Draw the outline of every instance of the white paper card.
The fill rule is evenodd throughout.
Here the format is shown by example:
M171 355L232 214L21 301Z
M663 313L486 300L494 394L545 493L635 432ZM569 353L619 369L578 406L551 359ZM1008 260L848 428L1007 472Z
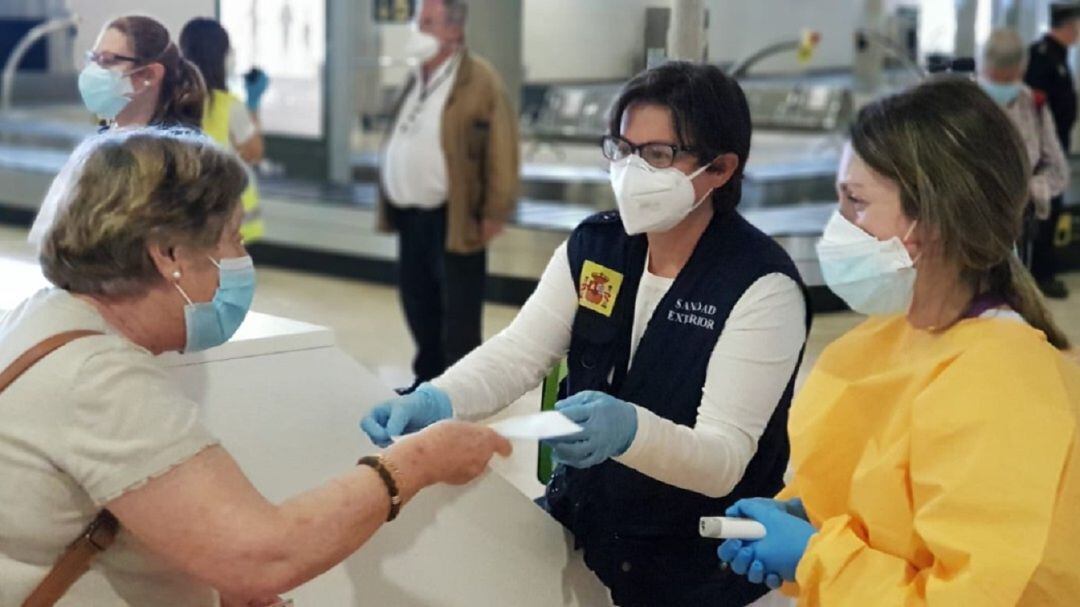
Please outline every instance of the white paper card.
M558 411L547 411L538 413L513 417L489 424L489 427L508 439L534 439L539 440L564 436L580 432L583 428L572 421Z

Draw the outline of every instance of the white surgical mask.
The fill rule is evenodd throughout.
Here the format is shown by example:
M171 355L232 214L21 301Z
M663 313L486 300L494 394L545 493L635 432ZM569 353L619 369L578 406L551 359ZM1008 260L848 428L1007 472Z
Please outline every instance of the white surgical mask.
M114 119L130 102L134 92L130 76L121 72L104 68L94 62L90 62L80 73L78 80L78 89L87 109L101 118L108 120Z
M692 180L705 171L709 165L704 165L689 175L673 167L659 169L651 166L637 154L631 154L627 158L611 163L610 178L626 234L633 235L649 232L664 232L677 225L709 197L712 189L699 199L695 200Z
M854 311L869 315L884 315L905 313L910 307L913 297L916 274L914 263L901 238L895 237L882 242L847 220L839 211L835 211L826 227L822 238L817 245L817 253L824 279L829 288ZM915 226L913 223L905 238L909 237Z
M410 34L405 45L405 51L407 58L418 63L422 63L429 60L438 54L440 46L438 39L428 33L419 30L415 23L410 30Z

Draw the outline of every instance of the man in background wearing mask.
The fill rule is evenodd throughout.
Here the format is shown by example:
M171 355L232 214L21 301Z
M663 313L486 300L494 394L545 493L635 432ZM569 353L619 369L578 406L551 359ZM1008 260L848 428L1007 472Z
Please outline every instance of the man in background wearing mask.
M1048 104L1056 125L1058 138L1065 153L1070 151L1070 134L1077 117L1077 95L1068 63L1068 48L1080 40L1078 25L1080 18L1080 3L1056 3L1051 5L1051 30L1030 48L1030 60L1023 80L1036 92L1036 98L1044 100ZM1066 298L1069 294L1064 284L1056 278L1056 263L1054 247L1054 233L1062 211L1063 200L1060 195L1052 200L1051 213L1045 221L1039 222L1038 233L1035 241L1031 271L1044 295L1054 298Z
M469 52L463 43L467 8L463 0L420 0L406 51L416 66L394 111L392 127L382 152L379 227L399 234L399 288L406 319L418 350L413 363L416 385L433 378L480 344L487 245L501 232L515 208L519 184L519 153L517 118L507 98L502 81L489 63Z
M1051 199L1062 196L1069 182L1069 167L1058 139L1057 128L1044 97L1037 95L1021 81L1027 62L1027 50L1019 34L1010 29L1000 29L991 33L983 48L979 71L979 85L1009 116L1021 136L1033 172L1029 184L1030 207L1027 213L1026 228L1020 249L1022 259L1031 267L1035 241L1038 235L1040 223L1050 218L1052 209Z

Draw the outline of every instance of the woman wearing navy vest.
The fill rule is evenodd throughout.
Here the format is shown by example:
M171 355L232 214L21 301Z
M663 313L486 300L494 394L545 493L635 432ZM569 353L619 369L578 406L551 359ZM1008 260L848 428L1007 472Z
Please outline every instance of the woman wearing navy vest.
M360 424L376 444L387 445L391 435L413 432L442 419L487 417L535 387L553 366L566 356L569 370L557 408L584 428L582 432L551 441L558 465L541 504L573 533L588 565L609 588L617 605L746 605L767 590L716 566L717 541L698 537L698 517L720 514L740 497L772 494L780 489L788 455L786 416L810 320L799 274L785 251L736 212L751 135L750 113L740 86L713 66L674 62L642 73L627 84L614 107L601 151L611 163L611 180L620 210L588 217L555 252L536 289L511 325L433 381L378 407Z

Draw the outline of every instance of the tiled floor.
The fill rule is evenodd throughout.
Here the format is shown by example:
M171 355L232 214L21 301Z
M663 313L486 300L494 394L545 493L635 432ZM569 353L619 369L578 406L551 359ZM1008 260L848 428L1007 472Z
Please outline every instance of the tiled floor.
M259 286L254 306L257 311L329 326L335 330L341 347L356 359L374 371L390 386L407 385L411 378L409 368L413 348L393 289L385 286L262 267L259 271ZM810 368L826 344L845 332L859 321L859 317L849 313L818 315L809 340L803 374ZM536 445L518 444L512 460L499 465L499 469L526 493L536 494L541 487L535 479ZM1069 300L1052 302L1051 306L1056 318L1073 340L1080 342L1080 274L1071 274L1065 278L1075 295ZM25 230L0 225L0 256L30 260L34 257L25 242ZM485 336L494 335L513 319L517 309L504 305L486 305L484 316ZM535 410L539 405L539 390L527 395L508 409L505 414Z

